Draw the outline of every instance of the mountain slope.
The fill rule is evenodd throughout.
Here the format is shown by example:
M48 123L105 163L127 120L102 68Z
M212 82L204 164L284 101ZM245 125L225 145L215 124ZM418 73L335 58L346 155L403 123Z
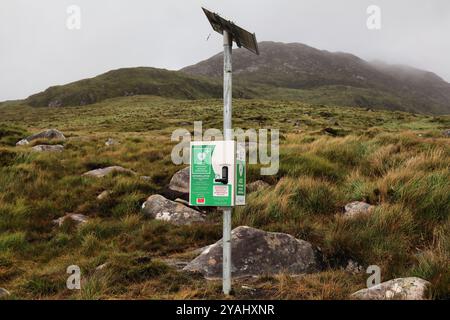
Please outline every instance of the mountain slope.
M434 114L450 114L450 84L432 73L400 65L393 66L377 62L370 63L350 54L322 51L299 43L287 44L263 41L260 45L261 56L257 56L243 49L234 50L233 68L234 74L234 98L256 98L280 100L299 100L312 104L340 105L376 108ZM143 67L114 70L90 79L83 80L60 86L51 87L26 99L25 103L35 107L49 106L54 107L75 106L91 104L111 98L136 95L153 95L178 99L222 98L222 54L218 54L209 59L177 71Z
M370 63L350 54L344 53L333 53L316 49L303 44L295 43L288 44L271 42L261 42L260 47L261 56L257 56L244 49L238 49L233 51L233 71L237 82L258 84L277 88L298 89L306 90L321 88L330 100L334 99L337 92L329 89L338 86L355 89L357 92L348 95L347 104L352 105L382 107L389 109L411 111L427 113L450 113L450 84L432 73L404 66L393 66L377 63ZM209 59L180 70L191 75L201 75L219 79L222 73L222 53ZM371 91L369 95L390 97L386 101L367 99L367 94L361 94L361 89Z
M90 104L114 97L138 95L155 95L165 97L187 99L193 99L219 97L222 95L222 88L220 83L199 77L191 76L179 72L153 68L140 67L138 68L129 68L114 70L90 79L86 79L65 85L51 87L43 92L31 96L25 100L29 105L37 107L50 106L56 107L85 105Z

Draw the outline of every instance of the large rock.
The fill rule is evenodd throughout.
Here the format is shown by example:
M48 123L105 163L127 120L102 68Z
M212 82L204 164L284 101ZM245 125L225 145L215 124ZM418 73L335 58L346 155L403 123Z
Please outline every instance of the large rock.
M442 132L443 136L448 137L450 137L450 129L446 129L448 130L445 130Z
M69 219L75 222L77 225L82 224L88 222L88 217L82 214L69 213L64 216L59 218L55 220L53 220L53 223L57 224L58 226L62 226L64 222L68 219Z
M205 219L204 215L201 213L180 203L169 200L164 197L160 195L151 195L147 200L142 206L142 208L144 215L149 216L155 219L160 220L166 221L178 225L190 225L188 224L203 222Z
M190 167L187 167L175 173L172 178L169 184L169 189L173 190L171 191L176 191L181 193L188 194L189 192L190 176L189 178L190 172Z
M116 172L121 172L130 174L134 175L136 174L133 170L126 169L120 166L113 166L109 167L92 170L83 174L83 176L88 176L100 178L104 177L111 173Z
M364 202L355 201L350 203L345 206L345 216L351 218L356 216L370 213L374 210L374 206Z
M241 226L232 231L232 277L255 276L269 274L275 274L285 272L291 274L302 274L318 271L319 265L313 248L311 244L305 241L297 239L288 234L267 232L245 226ZM184 269L185 271L198 272L202 273L205 277L211 279L220 278L222 275L222 240L208 247L195 259L188 264Z
M0 288L0 299L8 297L10 294L11 293L7 290L3 288Z
M385 282L367 289L360 290L351 295L352 298L362 300L424 300L427 288L430 284L428 281L415 277L410 277L408 278L399 278Z
M36 152L61 152L64 150L64 146L60 145L37 145L33 147L32 146L32 150Z
M59 131L55 129L50 129L45 131L44 131L30 136L24 139L23 139L16 143L17 146L22 145L28 145L31 141L39 139L61 140L62 140L66 139L64 135Z
M257 191L270 187L270 184L261 180L258 180L254 182L248 184L246 188L248 193L256 192Z

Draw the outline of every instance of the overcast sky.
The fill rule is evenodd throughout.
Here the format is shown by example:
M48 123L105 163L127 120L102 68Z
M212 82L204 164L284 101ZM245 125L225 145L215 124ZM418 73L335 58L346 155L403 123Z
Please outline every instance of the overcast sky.
M401 63L435 72L450 83L450 1L445 0L260 0L60 0L0 0L0 100L25 98L29 95L43 90L52 85L63 84L122 67L148 66L172 69L178 69L208 58L222 49L222 40L218 34L213 33L200 7L205 6L232 19L238 24L256 33L259 41L301 42L320 49L349 52L368 60L378 59L391 63ZM369 30L366 25L368 15L366 11L369 5L378 5L381 10L381 30ZM81 30L69 30L67 26L67 8L71 5L77 5L81 10Z

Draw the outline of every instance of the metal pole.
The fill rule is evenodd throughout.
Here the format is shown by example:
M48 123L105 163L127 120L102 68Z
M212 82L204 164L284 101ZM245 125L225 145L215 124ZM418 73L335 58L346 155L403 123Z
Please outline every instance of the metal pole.
M226 31L223 32L224 42L224 110L223 114L224 120L224 140L233 140L232 133L232 39L231 34ZM223 291L225 295L229 295L231 290L231 224L232 208L228 207L223 209Z

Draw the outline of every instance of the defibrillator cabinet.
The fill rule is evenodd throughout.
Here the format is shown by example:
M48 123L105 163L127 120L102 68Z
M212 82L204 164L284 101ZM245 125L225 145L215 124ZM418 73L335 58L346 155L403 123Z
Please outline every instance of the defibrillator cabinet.
M190 147L190 184L189 203L193 206L202 206L231 207L245 205L246 183L246 154L244 145L233 141L212 141L210 142L191 142Z

